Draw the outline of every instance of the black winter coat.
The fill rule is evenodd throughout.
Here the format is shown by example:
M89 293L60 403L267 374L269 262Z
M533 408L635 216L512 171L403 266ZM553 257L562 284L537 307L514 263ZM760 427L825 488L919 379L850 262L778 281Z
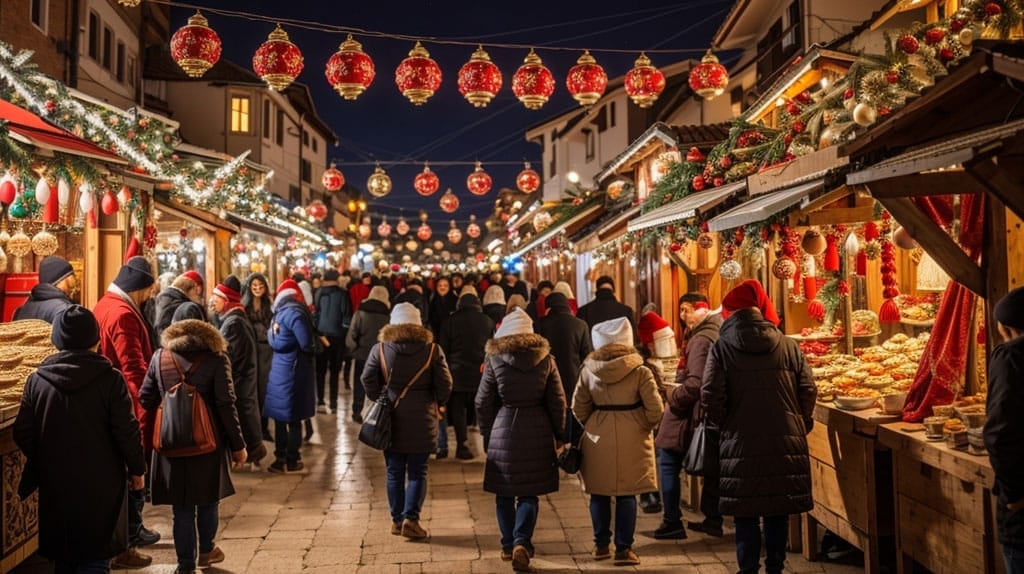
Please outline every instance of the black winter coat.
M1024 511L1010 511L1005 505L1024 499L1024 445L1024 421L1020 418L1024 409L1024 338L1017 338L997 346L992 352L988 369L987 421L984 428L985 441L996 478L994 491L998 496L997 513L998 535L1001 544L1024 548Z
M634 313L632 308L618 301L615 297L614 292L608 289L598 289L595 296L594 300L579 308L576 316L586 322L589 327L593 328L596 324L622 317L628 318L635 335L637 331L634 317Z
M573 396L583 362L593 350L590 329L585 322L572 315L569 306L550 307L547 317L539 324L539 334L549 341L551 352L557 365L565 396L570 398Z
M205 402L217 433L219 448L214 452L199 456L167 458L154 450L150 470L150 481L153 505L202 505L211 504L234 493L228 465L231 452L245 449L245 444L235 406L235 397L225 340L213 326L198 320L183 320L175 323L162 332L163 348L154 354L140 393L140 404L148 411L155 411L161 404L164 388L171 388L180 380L174 369L164 372L160 363L163 353L174 353L183 371L188 372L196 361L203 361L188 378Z
M336 282L330 282L320 287L317 292L315 306L314 321L317 331L324 336L343 337L351 322L351 304L347 290L338 286Z
M387 305L374 299L364 299L354 317L346 337L346 347L350 354L357 360L365 362L370 354L370 350L376 346L381 329L388 325L390 318L390 311Z
M556 365L546 339L534 333L497 338L488 342L484 374L475 401L481 431L487 439L484 491L504 496L538 496L559 490L559 476L556 464L555 441L561 436L567 414L566 399Z
M262 441L261 418L258 395L256 335L251 324L246 316L243 308L238 307L222 316L220 331L227 344L227 354L230 361L232 378L236 398L235 405L243 435L251 459L260 460L266 453L266 448Z
M492 321L495 326L499 325L504 318L507 304L503 303L500 304L496 303L483 305L482 310Z
M31 290L28 300L13 313L13 321L32 319L42 320L52 324L57 315L73 303L67 295L51 284L44 283L35 285Z
M439 339L439 343L444 351L454 382L453 391L475 393L481 381L481 368L484 362L486 342L494 335L495 325L489 317L484 314L476 296L465 296L459 300L458 309L443 325Z
M124 549L110 545L125 500L128 472L139 477L145 473L145 462L138 422L122 375L100 354L82 351L65 351L49 356L27 380L13 429L14 441L27 457L18 493L25 497L39 487L39 553L46 558L71 562L82 562L109 558Z
M156 334L162 334L167 327L174 321L174 317L179 308L183 306L190 306L187 312L187 317L195 319L205 319L206 315L201 306L189 299L186 293L172 286L160 292L156 297L156 318L153 327ZM160 347L162 343L159 336L154 347ZM187 311L183 311L180 316L185 315Z
M405 396L394 408L392 414L392 444L388 451L407 454L425 454L434 452L437 448L438 406L447 403L452 389L452 380L442 348L433 343L433 335L427 328L417 325L401 324L387 326L380 331L380 343L371 350L361 377L368 399L375 401L386 390L393 405L408 384L412 384ZM415 382L409 380L427 361L433 346L433 357L430 365ZM380 359L382 353L390 373L390 383L386 382ZM365 301L360 310L365 307Z
M431 296L429 306L429 321L431 329L436 335L440 335L441 329L444 323L455 310L458 302L458 296L452 291L441 297L435 293Z
M267 334L272 321L271 303L267 303L258 313L253 309L247 309L246 315L255 335L257 357L256 358L258 396L261 412L266 393L272 361L273 353L268 341Z
M731 315L722 325L719 339L712 348L707 360L702 394L707 420L720 428L720 509L723 515L750 517L795 514L812 510L810 466L806 435L814 425L812 417L817 391L810 368L797 342L785 336L756 309L743 309Z

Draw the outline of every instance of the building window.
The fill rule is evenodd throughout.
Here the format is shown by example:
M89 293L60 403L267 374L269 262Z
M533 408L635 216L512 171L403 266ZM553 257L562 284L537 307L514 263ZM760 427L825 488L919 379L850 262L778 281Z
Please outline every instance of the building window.
M45 32L47 30L48 0L31 0L30 5L30 17L33 24Z
M312 137L312 149L314 153L318 153L318 139L314 137L313 139Z
M285 127L284 122L285 118L285 114L283 110L279 109L278 108L276 116L276 126L275 140L277 145L282 146L284 145L284 139Z
M271 132L271 105L269 99L263 99L263 107L262 128L263 138L269 140Z
M730 107L733 117L738 116L745 110L744 101L744 90L742 86L738 86L730 91Z
M124 82L125 76L126 55L124 42L118 40L116 51L116 60L115 73L116 77L119 82Z
M301 162L301 180L307 183L312 183L312 165L310 160L303 159Z
M249 133L250 129L250 98L245 96L231 96L231 122L230 131L233 133Z
M596 126L599 133L602 133L608 129L608 123L609 115L606 109L602 109L595 117L592 123Z
M301 202L301 190L299 186L293 185L289 185L289 201L293 203L300 204Z
M99 61L100 34L99 19L95 12L90 12L88 20L88 53L89 57L95 60Z
M137 61L134 56L128 56L127 61L127 67L126 71L127 77L127 81L129 85L134 87L136 84L136 69Z
M608 111L609 115L608 123L610 127L615 127L616 123L616 105L615 100L609 103Z
M757 87L762 88L772 83L783 71L790 60L801 50L803 41L802 22L799 0L794 0L789 6L781 18L775 21L757 45Z
M110 28L104 27L103 31L102 48L102 66L108 70L111 70L113 62L113 34Z
M585 158L588 163L592 161L596 154L596 135L593 130L585 129L583 131L585 142Z
M310 142L309 133L304 127L302 130L302 137L303 145L304 147L308 147L310 146Z

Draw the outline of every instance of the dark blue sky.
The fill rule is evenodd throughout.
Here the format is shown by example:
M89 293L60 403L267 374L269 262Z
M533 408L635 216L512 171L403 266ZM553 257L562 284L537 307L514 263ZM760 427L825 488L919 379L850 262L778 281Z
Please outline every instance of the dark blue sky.
M391 195L374 203L371 211L397 215L399 206L413 220L420 209L427 209L434 232L446 230L449 220L455 217L463 228L471 212L483 221L491 212L497 189L512 186L521 166L487 166L487 161L532 161L539 171L540 147L525 141L524 130L578 105L565 90L565 74L582 52L543 51L543 45L636 50L629 54L594 54L611 79L626 73L642 49L704 49L733 1L729 0L658 0L627 2L593 1L550 1L536 5L520 2L395 2L391 1L331 2L322 0L258 1L226 0L191 0L197 5L249 12L279 18L292 18L390 33L497 43L532 44L556 77L556 93L540 111L526 110L510 91L511 78L527 50L485 47L504 75L501 93L485 108L475 108L461 97L456 86L457 71L473 52L473 47L424 43L443 71L442 87L424 106L414 106L399 93L394 82L394 70L413 45L412 41L356 36L376 64L376 79L356 101L342 100L324 79L324 65L345 36L285 26L305 56L305 68L299 80L310 86L318 112L341 138L340 146L329 149L328 157L343 161L380 160L396 185ZM389 162L402 159L429 160L481 160L494 179L494 191L483 197L472 196L464 186L472 166L434 167L441 180L441 191L428 199L417 195L411 183L420 166L388 166ZM224 57L248 67L253 53L274 26L268 23L206 13L224 43ZM442 213L436 200L450 186L463 202L457 214ZM341 166L348 180L362 190L372 166ZM655 65L663 66L687 57L700 57L699 53L651 55ZM181 26L194 10L172 9L172 31Z

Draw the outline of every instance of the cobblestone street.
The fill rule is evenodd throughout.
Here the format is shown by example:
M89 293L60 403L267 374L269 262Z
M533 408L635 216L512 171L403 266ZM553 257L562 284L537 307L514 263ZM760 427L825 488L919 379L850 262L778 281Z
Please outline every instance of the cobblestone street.
M220 504L220 532L216 541L228 558L207 572L258 573L474 573L511 572L511 567L499 558L500 545L493 496L482 491L483 458L466 462L450 459L430 462L428 493L423 512L423 524L432 533L428 542L413 542L391 535L384 484L385 470L383 456L356 441L357 427L345 409L337 415L317 415L314 443L303 448L304 472L277 476L263 470L234 472L236 494ZM660 514L640 514L635 549L642 560L640 567L620 567L591 560L592 532L586 497L580 491L578 479L563 476L560 492L542 499L535 539L537 554L532 563L542 572L610 572L633 571L687 574L730 574L736 571L733 536L727 520L726 537L717 540L692 531L685 541L656 541L650 535L660 522ZM176 563L172 541L170 507L146 507L146 525L164 535L158 544L143 550L154 558L153 566L132 572L171 574ZM791 552L786 572L850 574L863 571L860 566L812 563ZM12 573L31 574L51 571L44 561L35 556ZM477 454L482 450L479 435L471 432Z

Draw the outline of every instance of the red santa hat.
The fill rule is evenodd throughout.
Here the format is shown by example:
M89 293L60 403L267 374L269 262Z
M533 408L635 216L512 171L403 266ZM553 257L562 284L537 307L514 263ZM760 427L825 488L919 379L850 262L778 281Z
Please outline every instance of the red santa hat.
M778 326L780 320L770 299L759 281L750 279L731 290L722 301L722 317L727 319L730 314L742 309L756 307L760 310L765 319Z
M240 282L234 275L228 275L225 280L214 287L213 294L222 297L229 303L241 303Z
M275 301L281 298L284 293L291 296L304 305L306 304L302 291L297 282L292 279L285 279L279 286L275 295Z
M205 285L202 277L199 273L194 270L190 270L181 274L181 277L185 277L191 280L195 283L201 287Z
M641 343L646 344L653 343L655 333L666 327L670 327L669 323L654 311L650 311L641 317L638 324L638 335Z

